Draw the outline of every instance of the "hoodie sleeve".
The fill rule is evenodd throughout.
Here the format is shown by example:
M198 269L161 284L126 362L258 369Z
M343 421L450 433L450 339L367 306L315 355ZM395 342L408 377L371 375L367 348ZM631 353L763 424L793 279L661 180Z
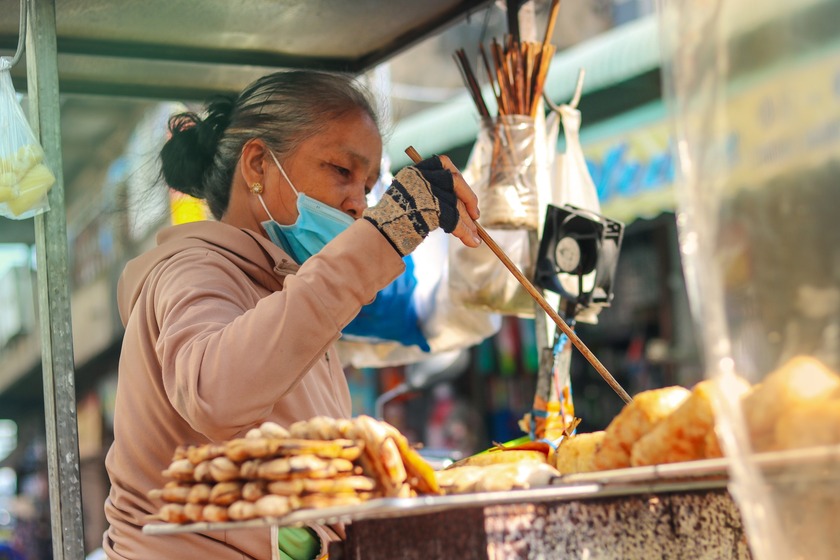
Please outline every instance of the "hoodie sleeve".
M277 401L295 387L315 362L323 356L363 305L372 301L378 291L395 279L404 269L403 261L381 234L368 222L359 220L300 268L297 274L285 277L283 289L261 298L255 297L255 288L243 273L224 257L210 250L190 250L168 261L158 274L154 302L159 331L155 350L162 367L164 386L169 401L193 428L213 439L228 438L268 416Z

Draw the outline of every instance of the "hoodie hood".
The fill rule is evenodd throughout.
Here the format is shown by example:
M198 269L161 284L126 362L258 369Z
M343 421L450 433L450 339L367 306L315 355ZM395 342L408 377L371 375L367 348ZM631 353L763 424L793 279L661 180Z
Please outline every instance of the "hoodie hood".
M284 251L256 232L213 221L204 221L173 226L161 230L156 237L156 247L129 261L120 278L117 289L117 303L123 325L127 323L130 314L149 275L162 263L191 248L210 250L224 257L245 273L256 283L271 291L276 291L282 288L284 277L297 271L300 267Z

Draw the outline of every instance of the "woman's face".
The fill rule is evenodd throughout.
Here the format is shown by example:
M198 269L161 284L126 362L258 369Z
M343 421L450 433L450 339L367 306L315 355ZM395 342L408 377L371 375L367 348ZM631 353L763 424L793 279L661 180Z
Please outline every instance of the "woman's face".
M355 219L360 218L366 206L366 195L378 180L382 153L382 142L379 131L370 116L360 109L333 120L324 131L303 141L290 155L279 161L297 191L344 212ZM293 224L297 217L296 195L275 164L271 156L267 154L266 188L263 197L274 219L282 224Z

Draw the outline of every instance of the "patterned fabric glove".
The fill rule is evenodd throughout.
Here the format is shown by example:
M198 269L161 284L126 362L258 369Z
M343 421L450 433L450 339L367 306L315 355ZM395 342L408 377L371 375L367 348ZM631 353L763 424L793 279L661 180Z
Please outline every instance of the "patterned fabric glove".
M449 234L457 227L459 218L452 174L442 166L439 158L433 157L398 171L391 185L377 205L365 210L363 217L369 221L379 229L401 256L405 256L411 253L431 231L439 227Z

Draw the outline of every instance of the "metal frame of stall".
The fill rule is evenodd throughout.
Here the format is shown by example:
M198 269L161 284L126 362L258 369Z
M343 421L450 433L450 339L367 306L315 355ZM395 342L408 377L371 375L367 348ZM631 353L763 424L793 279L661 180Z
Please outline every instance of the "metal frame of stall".
M41 345L53 558L57 560L84 558L84 537L75 388L75 373L69 286L67 281L68 259L66 214L62 165L56 14L56 0L21 0L21 35L25 35L26 69L30 125L45 154L45 160L57 180L48 194L49 211L34 217L39 318ZM517 14L528 1L508 0L509 14ZM20 60L21 43L14 58ZM509 15L510 21L515 22L516 18Z
M66 218L62 164L55 7L55 0L21 0L21 33L25 35L27 86L30 124L44 151L46 161L57 179L48 195L50 210L34 218L36 248L39 321L41 340L42 368L49 482L50 513L53 555L56 560L84 558L84 538L75 389L75 376L69 286L66 280L68 257Z

